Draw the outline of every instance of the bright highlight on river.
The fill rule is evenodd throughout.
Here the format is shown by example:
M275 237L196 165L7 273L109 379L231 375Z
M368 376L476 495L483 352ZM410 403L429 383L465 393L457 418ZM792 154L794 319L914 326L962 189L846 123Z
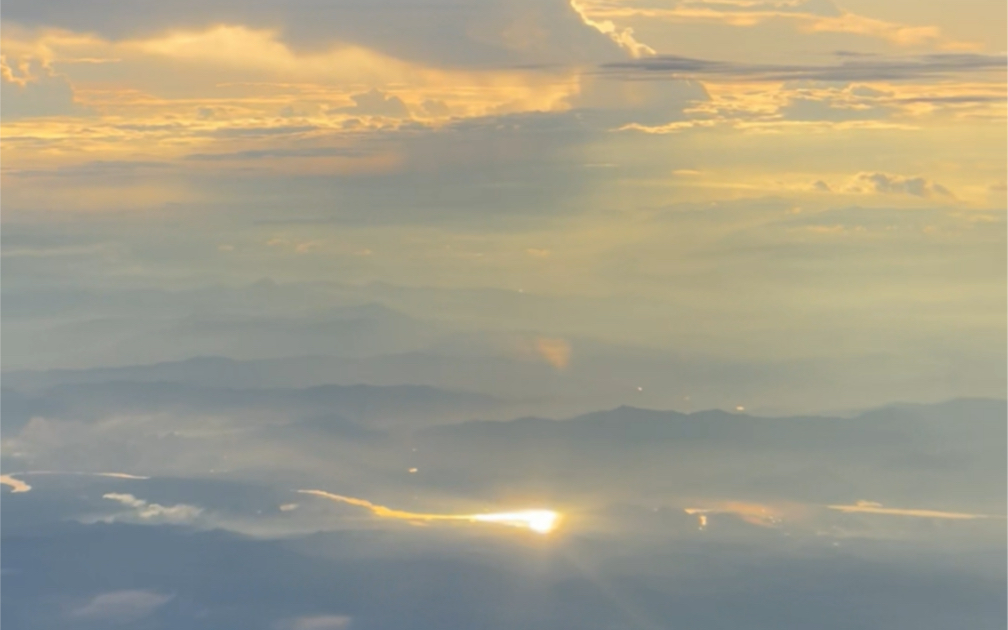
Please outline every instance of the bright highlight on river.
M519 527L523 527L540 534L547 534L554 530L558 523L560 516L557 512L546 510L524 510L513 512L471 515L471 520L478 522L495 523Z
M373 503L364 499L343 496L320 490L298 490L299 493L315 495L335 501L368 509L376 516L383 518L401 519L413 522L448 521L466 521L476 523L489 523L528 529L539 534L547 534L555 530L562 516L555 511L543 509L531 509L498 513L454 514L443 514L421 513L398 510Z

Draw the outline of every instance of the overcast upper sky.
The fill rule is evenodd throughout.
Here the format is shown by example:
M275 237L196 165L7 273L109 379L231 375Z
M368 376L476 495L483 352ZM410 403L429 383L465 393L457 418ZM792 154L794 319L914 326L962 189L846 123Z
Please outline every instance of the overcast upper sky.
M9 0L3 4L2 85L5 369L127 364L134 357L105 350L82 359L18 345L16 313L26 293L90 291L104 304L116 290L175 291L246 286L264 278L285 286L323 282L352 287L387 287L374 301L469 331L517 329L543 335L563 348L579 339L748 366L815 361L831 370L839 388L879 357L899 362L890 399L1005 394L1005 6L1000 0L933 1L425 0L246 2ZM520 295L536 306L502 308Z

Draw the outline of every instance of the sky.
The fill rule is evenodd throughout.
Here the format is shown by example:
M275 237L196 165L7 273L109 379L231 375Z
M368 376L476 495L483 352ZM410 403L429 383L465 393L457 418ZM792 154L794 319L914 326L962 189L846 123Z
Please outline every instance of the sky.
M263 280L291 288L325 285L468 334L525 334L571 346L570 364L579 362L579 342L680 357L684 364L820 373L838 388L865 390L864 374L885 386L870 396L820 394L778 407L813 411L968 395L1005 395L1005 10L1001 2L692 2L463 0L351 2L11 2L3 8L3 287L8 303L25 304L24 293L90 291L111 304L109 293L246 287ZM43 312L21 323L7 307L5 367L39 369L120 365L176 359L169 346L139 357L108 349L113 343L89 328L95 352L73 357L64 343L44 353ZM743 386L726 380L722 407Z

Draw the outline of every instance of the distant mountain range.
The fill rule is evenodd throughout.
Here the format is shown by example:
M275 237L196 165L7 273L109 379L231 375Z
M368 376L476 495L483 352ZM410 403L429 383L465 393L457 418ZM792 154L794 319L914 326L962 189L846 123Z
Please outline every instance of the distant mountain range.
M244 389L174 382L111 381L59 384L39 392L27 393L5 386L0 397L3 431L16 432L34 416L85 421L128 412L147 413L174 411L180 414L211 413L267 413L282 414L295 419L337 414L357 423L386 428L405 426L410 427L471 419L503 405L495 398L481 394L447 391L425 386L326 385L307 388L250 388Z
M244 362L218 358L202 358L137 367L5 373L0 408L4 437L16 436L32 417L90 422L123 417L159 417L198 426L202 418L222 419L235 428L255 428L242 439L266 452L281 444L295 452L315 452L325 463L328 452L353 452L372 469L397 480L408 468L418 468L408 484L446 492L479 495L514 492L546 497L609 496L743 497L810 502L869 500L934 508L1003 512L1008 488L1005 477L1008 407L1002 399L959 399L939 404L887 406L851 416L759 416L715 410L684 413L625 405L557 420L545 418L538 410L564 411L549 400L516 400L484 393L425 385L307 384L367 364L323 357ZM511 366L529 380L568 379L548 366L515 360ZM415 375L434 363L429 355L415 355L413 364L399 356L386 359ZM475 359L441 357L458 375L465 364L487 365ZM599 399L588 396L579 405L597 405ZM427 373L431 381L449 377Z
M890 387L875 383L871 388L843 393L826 386L831 376L804 365L753 366L712 364L655 353L637 352L585 341L572 343L570 364L559 369L536 355L506 349L508 343L528 342L522 336L498 339L479 337L471 342L460 339L422 350L367 356L337 356L307 355L278 358L241 360L217 355L147 364L79 369L9 370L2 373L3 386L26 394L39 393L57 386L108 383L171 383L222 389L301 389L333 384L385 386L416 385L458 392L471 392L493 397L506 404L487 406L465 419L507 419L522 415L566 417L622 405L682 410L744 406L749 413L765 416L823 413L851 416L859 410L877 406L863 401L894 400L881 394ZM824 408L817 400L837 401ZM943 390L939 387L933 392L939 400Z
M851 418L823 417L757 417L714 410L689 414L624 407L559 421L539 418L464 423L421 430L414 439L423 456L416 465L444 483L452 470L468 470L466 481L470 486L523 487L531 483L545 491L566 494L648 495L786 498L804 502L865 499L949 506L983 505L1003 513L1008 485L1005 478L1008 406L1004 400L962 399L935 405L902 405L876 409Z

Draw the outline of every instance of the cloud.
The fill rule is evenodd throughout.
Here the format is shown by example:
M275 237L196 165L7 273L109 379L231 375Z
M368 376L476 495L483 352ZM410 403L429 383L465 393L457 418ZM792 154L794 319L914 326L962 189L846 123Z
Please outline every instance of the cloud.
M136 498L130 494L108 493L102 496L103 498L120 502L121 503L130 507L140 508L145 506L147 502Z
M952 193L942 185L920 176L910 177L880 172L862 172L857 174L847 188L848 192L859 192L870 191L883 194L904 194L919 197L929 197L935 195L947 197L953 197Z
M151 478L149 477L125 473L111 472L101 472L97 473L89 473L95 476L99 476L106 477L123 479L140 480L146 480Z
M819 120L784 120L775 116L762 119L729 118L715 119L695 119L679 121L661 125L650 125L631 123L618 127L615 131L628 132L637 132L655 135L675 134L693 130L714 129L733 129L738 131L758 134L777 133L789 130L800 133L819 133L856 130L914 130L914 126L896 122L872 120L849 120L841 121Z
M875 38L900 46L915 46L936 45L943 48L968 49L974 47L970 43L950 40L942 35L941 30L935 26L908 25L870 17L842 10L829 0L782 2L771 1L713 2L706 0L676 0L657 6L652 5L634 6L629 3L614 3L595 0L582 0L579 12L587 24L589 20L608 25L606 33L619 34L629 29L620 30L612 21L639 20L690 25L713 24L739 28L750 28L769 23L789 23L802 33L840 33Z
M886 112L877 108L869 107L845 107L827 98L820 99L799 97L792 99L787 106L780 108L779 112L788 120L821 121L869 120L885 117Z
M350 147L318 147L258 149L221 153L197 153L186 156L186 160L205 161L254 160L285 158L350 157L363 157L368 153L360 148Z
M869 81L898 81L946 78L974 74L1003 73L1006 62L1005 55L949 53L900 57L865 56L845 59L839 63L828 65L796 64L751 64L665 55L605 64L600 67L602 72L621 74L628 78L690 78L704 80L737 80L771 82L790 81L819 81L842 82Z
M828 505L828 509L849 513L858 513L912 517L962 520L994 518L990 515L952 512L924 509L886 508L880 503L867 501L859 501L854 505Z
M35 59L26 61L14 67L8 65L6 57L0 56L0 88L2 95L0 102L0 115L6 121L53 116L80 116L92 113L89 109L76 101L74 91L68 79L64 76L55 73L52 68Z
M426 114L433 117L446 117L450 115L450 108L443 101L437 100L429 99L421 102L421 109Z
M710 95L700 82L691 80L641 81L625 80L617 75L588 72L579 78L580 92L569 100L580 119L591 125L606 128L630 122L655 125L683 119L685 111L693 109L699 104L710 100Z
M377 89L373 89L368 92L352 95L353 106L334 110L341 112L372 116L379 116L393 118L408 118L410 114L406 105L398 96L387 94Z
M18 474L27 475L59 475L82 476L92 476L113 478L135 480L147 480L151 477L127 473L115 472L93 472L71 471L45 470L31 470Z
M279 42L305 52L339 45L364 47L383 51L393 56L438 66L480 66L537 63L577 63L619 58L623 54L615 41L584 23L565 0L440 0L435 4L394 0L371 0L366 3L344 2L322 5L312 0L292 0L282 3L228 0L206 3L185 0L142 7L129 0L54 1L42 4L31 0L11 0L4 4L4 21L34 28L56 28L82 33L94 33L116 42L191 29L204 29L223 24L241 24L251 29L273 29Z
M12 475L0 475L0 485L6 485L12 488L12 493L21 493L31 491L31 486L24 482L11 476Z
M632 57L637 58L656 54L655 50L646 44L636 40L633 29L629 27L619 28L610 20L597 20L592 17L587 9L586 4L577 0L569 0L570 7L577 13L583 23L607 37L623 49L627 51Z
M275 630L345 630L351 627L352 618L344 615L317 615L313 616L304 616L291 619L281 620L274 625Z
M90 85L117 84L117 89L87 89L85 104L104 114L133 114L126 120L116 115L116 124L140 124L130 130L170 132L174 138L182 131L198 132L202 137L235 129L238 123L258 123L255 127L297 127L342 130L349 117L357 113L407 119L410 107L430 118L495 114L510 111L558 109L578 88L568 65L545 69L536 64L500 65L484 68L429 64L416 55L394 55L381 48L340 42L304 49L283 40L276 28L261 28L240 23L218 23L213 26L184 28L128 40L107 39L91 34L57 31L5 30L4 50L53 67ZM72 61L83 55L121 58L121 63L82 68ZM167 73L185 73L188 81L167 91L160 77ZM12 70L4 74L19 80Z
M148 522L181 523L190 522L202 513L202 508L186 504L178 504L170 506L166 506L155 503L150 503L131 494L121 493L105 493L102 498L122 503L120 504L134 509L123 514L112 516L105 520L113 521L120 520L124 517L128 519L137 519Z
M412 58L397 58L372 49L346 45L304 50L283 43L275 30L220 24L212 28L169 31L125 41L69 32L4 30L4 49L45 59L75 82L88 86L75 96L98 114L86 122L65 117L34 117L45 109L26 105L33 117L20 119L6 111L26 88L4 86L6 209L128 209L221 198L203 186L247 190L267 176L321 177L296 188L301 194L332 183L334 175L356 176L397 170L404 161L416 160L424 171L435 170L429 150L460 150L481 155L466 157L522 158L511 145L500 151L483 144L462 145L457 138L475 131L456 127L457 121L476 118L481 124L511 113L567 112L580 90L576 69L515 66L481 69L427 66ZM82 66L71 61L82 56L121 58L121 63ZM441 207L455 188L437 183L434 203ZM188 80L168 90L159 77L186 76ZM295 106L296 117L277 116L280 105ZM433 129L445 129L446 135L430 147ZM7 78L19 82L24 78L13 64ZM528 142L549 143L554 136L539 134ZM324 199L326 206L357 207L357 203L336 204ZM73 185L63 183L70 174L81 176ZM100 165L99 173L88 173L87 164ZM234 179L252 179L248 187ZM499 135L515 137L510 128ZM425 122L410 121L413 113ZM131 157L138 165L125 167ZM435 173L450 178L452 171Z
M906 81L844 82L809 81L786 81L772 82L746 77L723 78L718 76L685 79L673 75L662 81L648 81L647 77L610 75L611 93L619 93L618 83L623 83L639 93L641 85L675 85L687 83L702 85L706 95L676 107L682 114L676 117L665 116L664 120L643 118L638 111L627 112L626 119L633 122L617 127L655 133L671 133L694 129L733 127L738 130L757 132L777 132L787 130L827 131L900 129L915 130L926 127L935 115L943 115L958 121L999 119L1003 117L1004 94L1003 83L988 77L964 77L941 81L919 78ZM666 98L665 102L670 105L675 100Z
M99 472L95 473L87 472L74 472L41 470L19 472L18 475L61 475L84 476L93 476L137 480L145 480L150 478L148 477L116 472ZM31 491L32 486L14 477L10 474L0 475L0 485L6 485L12 488L12 493L19 493Z
M174 598L174 595L166 594L150 590L120 590L101 594L94 597L89 603L72 611L71 616L75 618L116 625L134 623L149 616Z

